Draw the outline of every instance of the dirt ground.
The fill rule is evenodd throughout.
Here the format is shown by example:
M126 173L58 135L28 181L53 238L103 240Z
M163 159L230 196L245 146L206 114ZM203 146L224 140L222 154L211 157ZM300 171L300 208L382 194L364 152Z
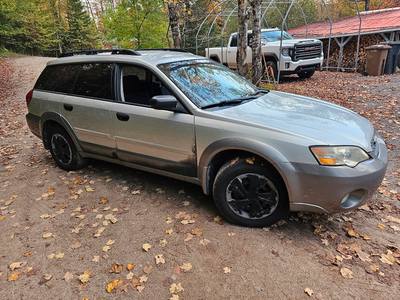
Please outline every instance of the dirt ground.
M211 198L204 196L200 187L179 181L98 161L91 161L89 167L77 172L67 172L57 168L48 151L44 150L41 141L30 133L25 121L26 108L25 98L48 59L34 57L4 58L0 63L0 299L283 299L400 299L400 130L400 74L371 77L364 77L352 74L318 72L309 80L300 80L294 77L284 78L278 89L321 98L350 107L371 120L387 143L390 161L387 175L381 187L366 206L346 214L324 215L301 213L292 213L277 225L263 229L245 228L232 225L220 218Z

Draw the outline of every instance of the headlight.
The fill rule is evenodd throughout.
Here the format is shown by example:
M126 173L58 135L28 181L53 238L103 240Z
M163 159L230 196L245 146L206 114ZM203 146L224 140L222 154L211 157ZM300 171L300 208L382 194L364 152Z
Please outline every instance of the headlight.
M290 48L282 48L282 55L286 56L290 56Z
M346 165L350 167L354 167L361 162L370 159L369 155L362 149L358 147L352 146L338 146L334 147L324 146L316 146L310 148L315 157L321 165L337 166Z

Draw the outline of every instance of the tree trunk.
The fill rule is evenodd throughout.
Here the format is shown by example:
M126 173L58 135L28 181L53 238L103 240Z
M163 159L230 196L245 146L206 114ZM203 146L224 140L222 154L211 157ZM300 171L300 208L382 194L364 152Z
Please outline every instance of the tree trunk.
M239 21L238 28L239 26L238 35L238 39L237 62L237 67L238 73L242 76L246 76L248 70L248 66L246 61L247 55L247 41L248 19L247 4L247 0L238 0L238 23Z
M370 0L365 0L365 11L369 11L370 5Z
M172 2L168 4L169 19L172 37L174 44L174 48L176 48L180 49L181 47L181 41L179 24L179 20L177 8L174 2L172 0Z
M261 35L261 10L262 0L254 0L249 3L251 3L253 19L252 42L252 83L257 86L261 86L262 70L262 58Z

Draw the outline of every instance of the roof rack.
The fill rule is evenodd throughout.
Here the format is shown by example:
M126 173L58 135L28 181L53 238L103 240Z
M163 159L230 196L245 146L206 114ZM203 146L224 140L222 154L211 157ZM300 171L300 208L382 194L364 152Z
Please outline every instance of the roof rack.
M188 53L188 51L183 49L173 48L150 48L146 49L137 49L137 51L166 51L177 52L181 52Z
M133 55L140 56L141 54L134 50L126 49L98 49L94 50L88 50L72 51L66 52L60 55L59 57L68 57L81 54L90 55L95 55L101 53L121 54L124 55Z

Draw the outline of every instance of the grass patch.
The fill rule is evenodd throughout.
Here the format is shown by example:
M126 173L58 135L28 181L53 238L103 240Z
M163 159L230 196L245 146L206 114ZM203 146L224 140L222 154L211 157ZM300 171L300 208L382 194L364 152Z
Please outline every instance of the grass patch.
M0 47L0 59L11 57L15 57L22 56L24 55L20 54L10 51L3 47Z

